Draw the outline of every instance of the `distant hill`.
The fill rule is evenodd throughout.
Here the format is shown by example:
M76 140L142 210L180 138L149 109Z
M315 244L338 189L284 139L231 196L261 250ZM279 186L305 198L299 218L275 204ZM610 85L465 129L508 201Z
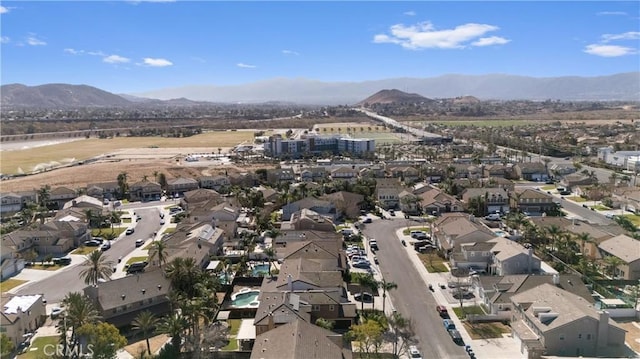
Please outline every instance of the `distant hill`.
M0 87L0 104L4 107L24 107L47 108L84 107L122 107L131 105L133 103L122 97L87 85L53 84L48 84L36 86L27 86L20 84L9 84Z
M358 107L366 104L370 105L375 104L400 103L417 103L432 102L433 100L429 99L418 94L412 93L408 93L395 89L385 89L380 91L357 103Z
M294 102L300 104L354 104L383 89L401 89L408 93L414 93L429 98L454 98L464 96L472 96L481 100L570 100L575 101L590 100L613 101L611 100L632 101L640 100L640 71L595 77L578 77L574 76L541 78L502 74L474 75L466 75L452 74L429 78L397 78L359 82L324 82L300 78L278 78L239 85L221 86L198 85L163 89L134 94L151 98L165 99L185 97L192 100L203 101L256 103L271 101Z
M454 104L476 104L480 102L481 101L477 98L473 96L463 96L461 97L457 97L451 100Z

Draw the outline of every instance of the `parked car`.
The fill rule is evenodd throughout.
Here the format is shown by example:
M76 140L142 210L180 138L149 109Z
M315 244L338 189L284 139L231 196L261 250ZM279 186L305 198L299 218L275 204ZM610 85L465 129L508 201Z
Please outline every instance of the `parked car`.
M455 329L450 329L448 331L453 341L457 344L462 344L462 338L459 332Z
M51 313L51 318L54 319L58 318L64 311L64 309L59 307L53 307Z
M127 229L125 233L127 235L133 234L135 231L133 227L131 227Z
M426 236L426 232L419 230L413 230L409 232L411 233L410 234L411 238L417 238L418 235L422 235Z
M164 225L165 224L165 220L163 219L160 220L160 225Z
M393 210L389 210L390 217L391 216L395 216L396 214L395 215L395 210L391 209Z
M148 264L148 262L144 261L140 262L134 262L130 264L127 268L127 273L130 274L134 273L143 272L145 268Z
M412 345L409 348L409 357L412 359L422 359L422 356L416 346Z
M88 240L84 241L84 246L91 247L97 247L101 245L101 242L94 240Z
M139 247L143 245L145 241L142 239L137 239L135 242L135 247Z
M375 264L379 264L379 260L377 256L374 256L374 262Z
M67 265L71 263L71 258L69 257L59 257L57 258L53 258L52 261L54 264L61 265Z
M373 300L373 296L372 294L367 292L362 292L364 293L358 293L354 294L354 299L357 301L372 302Z
M443 326L444 324L445 329L449 330L450 329L456 329L455 324L452 320L448 319L444 319L443 322Z
M495 221L499 221L501 219L500 214L496 213L492 213L486 216L485 217L486 220Z
M372 223L372 219L369 217L366 218L361 222L366 223Z
M106 242L101 245L101 250L104 251L105 251L111 248L111 244L108 242Z
M444 306L439 305L435 307L441 318L447 319L449 318L449 314L447 308Z

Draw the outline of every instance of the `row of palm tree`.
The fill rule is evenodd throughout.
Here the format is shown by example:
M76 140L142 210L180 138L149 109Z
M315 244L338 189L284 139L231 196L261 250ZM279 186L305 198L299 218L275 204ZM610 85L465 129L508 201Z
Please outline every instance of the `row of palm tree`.
M393 289L397 289L397 284L393 282L387 282L384 278L380 281L375 279L372 274L368 273L365 275L360 275L356 277L356 281L360 288L361 306L361 310L364 311L364 300L363 295L366 288L374 292L382 288L383 306L382 312L384 313L386 308L386 300L387 292ZM375 299L373 299L374 303L375 305Z

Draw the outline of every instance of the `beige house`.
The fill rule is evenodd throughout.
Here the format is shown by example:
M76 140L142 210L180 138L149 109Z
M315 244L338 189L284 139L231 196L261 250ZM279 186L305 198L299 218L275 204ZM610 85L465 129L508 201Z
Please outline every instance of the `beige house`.
M156 182L148 181L141 181L131 184L129 187L129 197L131 201L145 201L160 200L162 193L162 189L160 184Z
M554 197L549 194L540 191L527 188L516 188L513 192L509 193L510 209L516 209L522 212L528 212L532 214L536 214L545 213L555 209L557 205L554 202Z
M582 297L568 292L552 284L546 283L512 296L513 310L511 326L514 337L520 341L522 352L527 354L527 358L539 358L543 355L580 357L611 356L619 356L624 352L626 331L610 319L607 311L598 311Z
M485 242L495 237L495 233L478 223L474 217L464 213L446 213L433 223L432 236L436 241L440 249L444 251L448 255L454 248L463 244L477 242Z
M171 179L167 180L167 186L166 190L168 195L176 196L182 196L186 192L193 190L199 189L199 184L197 180L190 178L178 177L180 178Z
M623 234L606 240L599 244L598 247L603 258L610 256L618 257L622 263L615 268L615 277L627 280L636 280L640 279L640 241Z
M50 254L63 254L78 246L90 237L90 233L87 228L87 224L78 222L54 221L43 224L38 224L33 228L20 229L2 236L2 243L3 251L9 248L17 254L25 252L34 249L41 257Z
M0 324L0 332L6 335L16 347L25 339L24 335L37 329L44 324L46 317L45 306L42 295L32 295L14 296L3 293L1 298L2 308L2 312Z
M301 209L301 210L292 214L289 221L283 221L281 225L281 230L310 230L326 232L335 232L336 228L332 221L328 218L308 209Z

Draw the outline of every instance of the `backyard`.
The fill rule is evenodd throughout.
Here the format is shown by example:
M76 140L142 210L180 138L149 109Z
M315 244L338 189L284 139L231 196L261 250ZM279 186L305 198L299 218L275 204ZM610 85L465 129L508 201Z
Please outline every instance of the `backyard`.
M38 359L52 356L45 353L45 347L47 347L47 353L54 353L59 342L59 336L48 336L46 337L39 337L33 340L27 352L18 356L17 359Z
M229 341L228 345L221 349L224 351L234 351L238 349L238 343L237 345L236 335L238 334L241 323L241 319L230 319L228 320L229 328Z

